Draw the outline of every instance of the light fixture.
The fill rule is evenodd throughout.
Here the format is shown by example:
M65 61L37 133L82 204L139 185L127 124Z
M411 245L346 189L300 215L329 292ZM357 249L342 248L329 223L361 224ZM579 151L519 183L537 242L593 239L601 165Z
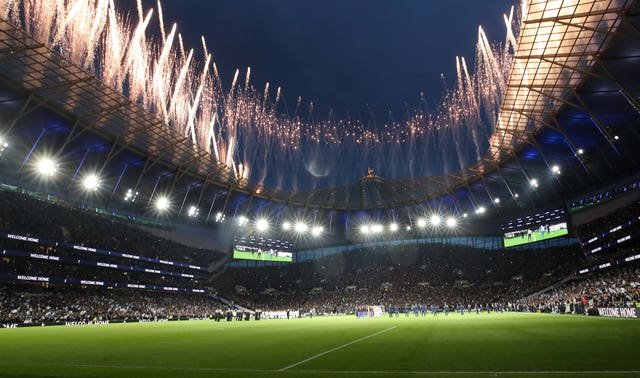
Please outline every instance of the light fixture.
M38 161L36 166L37 170L42 176L49 177L53 176L57 170L57 163L55 162L50 158L44 157L46 158L42 158Z
M269 224L267 220L262 218L257 220L255 225L257 231L262 232L267 231L269 228Z
M83 187L88 191L94 191L98 189L100 182L100 181L99 177L95 174L90 174L86 176L85 176L82 182Z
M0 156L4 150L9 146L8 142L2 137L0 137Z
M304 233L308 230L308 226L305 223L301 222L297 222L295 226L295 231L299 233Z
M133 191L132 189L128 189L125 195L124 200L126 201L135 202L136 199L138 194L138 191L134 192Z
M188 217L197 217L197 216L199 213L199 209L195 206L191 205L193 206L190 206L187 213Z
M162 196L157 199L155 204L157 209L160 211L164 211L168 209L170 205L170 202L168 198L164 196Z
M446 220L446 225L450 228L454 228L457 224L457 222L456 218L452 217L448 217Z

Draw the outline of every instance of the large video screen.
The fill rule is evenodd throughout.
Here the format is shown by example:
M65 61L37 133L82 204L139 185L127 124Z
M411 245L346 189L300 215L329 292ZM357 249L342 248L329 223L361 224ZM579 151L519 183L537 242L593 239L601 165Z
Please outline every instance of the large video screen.
M558 237L568 235L568 231L566 219L566 212L564 208L549 210L516 218L506 223L502 224L504 247L510 247L527 244Z
M293 262L293 245L290 241L284 240L267 238L256 236L234 236L233 259L279 262Z

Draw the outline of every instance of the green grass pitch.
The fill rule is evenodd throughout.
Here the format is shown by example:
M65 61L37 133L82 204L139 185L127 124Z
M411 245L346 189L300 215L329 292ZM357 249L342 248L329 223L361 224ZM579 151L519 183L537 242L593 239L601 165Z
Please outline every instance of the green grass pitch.
M163 323L144 323L20 328L0 330L0 376L23 377L370 377L582 377L623 377L640 376L639 356L640 320L540 314L451 314L447 317L395 318L357 319L353 317L335 317L239 322L187 321Z
M275 252L270 256L268 251L264 251L259 254L255 251L254 253L245 251L240 251L234 248L233 253L233 259L252 260L266 261L281 262L292 262L292 258L278 257Z

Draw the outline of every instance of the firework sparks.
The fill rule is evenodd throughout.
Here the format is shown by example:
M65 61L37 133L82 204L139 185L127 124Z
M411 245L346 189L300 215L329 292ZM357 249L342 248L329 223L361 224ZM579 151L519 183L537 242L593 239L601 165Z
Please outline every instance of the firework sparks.
M298 187L296 172L305 169L315 177L326 179L330 172L370 165L390 176L412 176L445 173L431 171L434 162L446 171L463 168L482 157L494 128L516 45L518 18L513 9L504 19L507 30L504 47L492 46L483 30L479 28L474 73L470 72L464 57L455 57L457 77L455 86L444 91L442 99L432 110L428 110L423 94L418 109L408 109L401 122L391 115L384 125L373 128L354 118L336 119L331 110L325 120L317 115L312 100L306 104L299 96L292 116L287 116L281 87L271 96L269 82L261 92L251 85L251 69L247 68L243 85L238 83L240 70L236 70L230 88L224 91L213 57L202 37L203 62L196 61L193 48L187 51L175 24L167 32L160 2L156 11L143 9L141 2L137 1L135 22L118 12L113 0L0 0L0 15L67 56L72 62L96 75L107 85L120 90L134 101L160 117L167 125L188 138L201 150L211 153L212 158L232 168L239 179L280 186ZM356 162L345 159L354 148L362 149ZM157 18L159 29L155 35L148 29L153 17ZM448 161L447 155L456 155L455 164Z

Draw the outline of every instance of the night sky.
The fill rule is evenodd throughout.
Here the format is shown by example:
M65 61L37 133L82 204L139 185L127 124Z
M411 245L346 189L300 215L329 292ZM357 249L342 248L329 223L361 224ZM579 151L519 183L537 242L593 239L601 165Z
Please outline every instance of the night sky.
M273 88L279 86L283 88L288 108L294 107L298 96L302 96L304 102L315 101L318 116L325 116L331 106L341 118L348 113L367 120L371 108L384 122L389 109L400 117L404 111L404 102L417 107L420 92L424 92L431 103L438 100L443 89L442 72L449 87L455 83L455 55L461 55L473 62L478 25L482 25L491 41L502 42L506 36L502 16L514 4L514 0L452 0L442 1L420 0L334 0L312 1L288 0L244 0L222 1L182 0L162 3L167 26L176 21L188 47L200 48L200 35L204 36L225 82L228 86L237 67L243 72L248 65L252 68L252 84L261 89L268 80ZM145 7L156 7L155 2L146 1Z
M162 6L167 30L176 21L187 48L193 48L201 54L200 36L204 36L227 90L237 68L241 69L240 82L244 81L246 67L251 67L251 82L260 92L268 81L273 92L279 85L283 90L283 105L278 108L291 116L295 108L297 97L301 96L304 104L314 103L314 121L326 119L332 108L336 119L357 118L369 127L380 127L389 120L389 111L395 120L404 120L407 109L414 110L419 106L421 91L425 94L429 107L438 104L445 86L452 88L456 81L455 55L464 56L473 65L479 25L483 27L490 41L503 42L506 35L503 16L515 4L513 0L451 0L445 1L411 0L334 0L312 1L288 0L245 0L223 1L180 0L163 2ZM457 168L448 168L442 162L450 155L456 162L461 154L446 150L446 146L427 146L443 156L433 168L425 160L406 162L408 154L394 151L395 161L390 163L383 158L389 153L381 151L365 153L354 151L363 146L353 146L354 154L343 151L342 155L327 159L332 150L315 149L313 155L307 154L301 158L279 159L273 156L262 161L249 161L253 168L251 180L286 189L303 189L350 183L365 173L368 165L373 165L385 177L403 177L446 173ZM123 8L136 9L134 0L119 3ZM158 7L154 1L142 0L146 9Z

